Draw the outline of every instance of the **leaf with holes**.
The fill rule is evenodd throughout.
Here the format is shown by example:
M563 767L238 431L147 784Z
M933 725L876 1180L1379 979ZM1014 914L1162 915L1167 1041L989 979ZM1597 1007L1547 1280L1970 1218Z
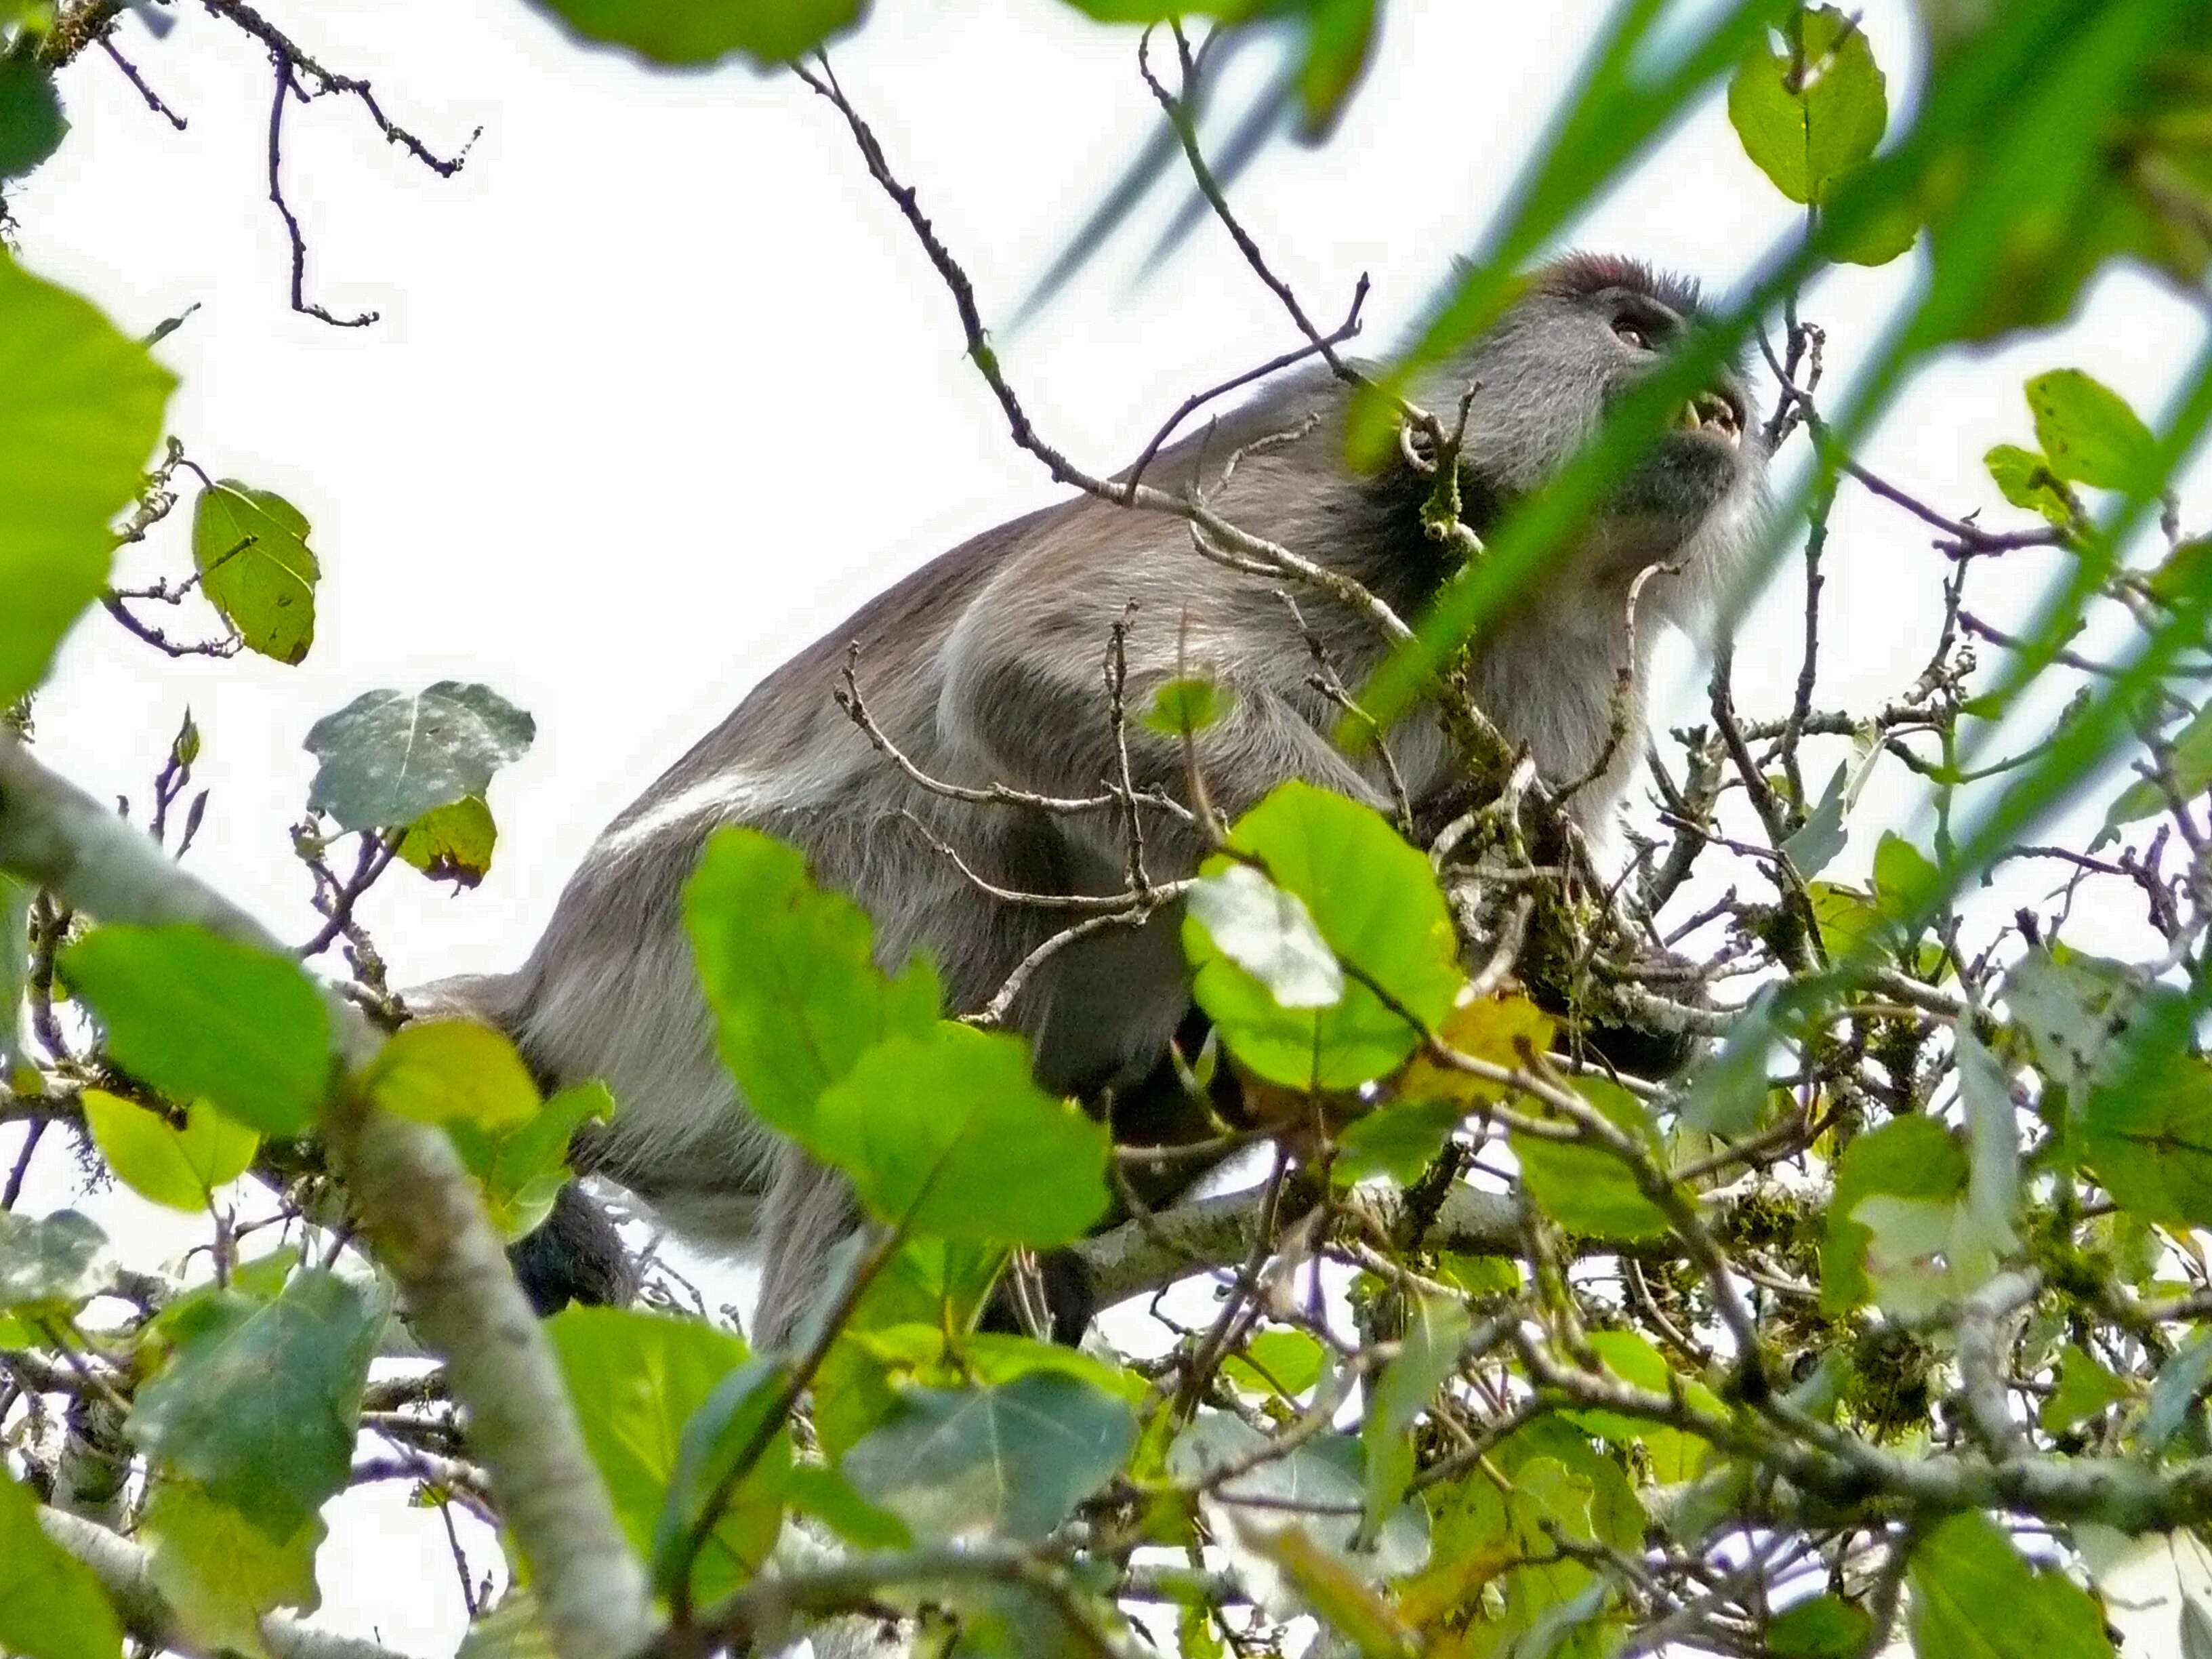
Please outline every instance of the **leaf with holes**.
M1343 971L1302 901L1277 886L1251 865L1234 863L1194 880L1187 897L1188 912L1222 954L1261 982L1279 1008L1301 1009L1333 1007L1342 1000L1345 986Z
M2126 489L2155 475L2157 442L2146 425L2119 395L2081 370L2062 368L2039 375L2027 382L2026 393L2033 416L2037 436L2053 472L2061 480L2107 489Z
M1879 1194L1912 1199L1949 1200L1967 1183L1967 1157L1941 1123L1922 1115L1898 1118L1853 1139L1838 1164L1832 1200L1827 1209L1827 1234L1820 1249L1822 1309L1832 1316L1863 1303L1873 1291L1866 1265L1871 1229L1855 1214L1863 1200Z
M306 541L312 529L303 514L283 496L225 478L202 490L196 503L191 537L194 562L206 595L251 650L289 665L303 660L314 639L316 589L321 576L319 563Z
M533 719L483 685L444 680L412 696L392 690L368 692L312 726L304 744L321 763L310 789L310 805L330 814L343 830L357 830L410 825L436 808L483 793L495 773L527 751L536 733Z
M2015 507L2036 513L2055 526L2065 527L2080 518L2079 504L2045 455L2006 443L1991 447L1984 455L1984 465L2006 501Z
M453 881L457 887L473 888L480 883L490 868L497 837L496 824L483 797L471 796L429 811L406 829L398 842L396 855L431 878Z

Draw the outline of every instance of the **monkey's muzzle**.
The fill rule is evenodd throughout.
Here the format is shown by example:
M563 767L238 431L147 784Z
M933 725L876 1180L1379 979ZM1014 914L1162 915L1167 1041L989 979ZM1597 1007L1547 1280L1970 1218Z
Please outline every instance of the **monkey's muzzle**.
M1705 433L1723 439L1732 446L1741 442L1742 421L1733 402L1717 392L1708 391L1697 393L1686 403L1677 422L1682 430Z

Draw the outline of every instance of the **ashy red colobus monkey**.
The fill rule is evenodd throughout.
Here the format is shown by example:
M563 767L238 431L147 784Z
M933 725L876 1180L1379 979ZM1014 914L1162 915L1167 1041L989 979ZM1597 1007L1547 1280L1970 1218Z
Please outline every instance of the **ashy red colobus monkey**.
M504 1029L549 1083L604 1078L620 1111L581 1156L696 1243L757 1250L763 1272L755 1336L772 1346L788 1334L856 1213L842 1181L753 1120L718 1058L681 915L680 895L708 835L724 824L755 825L803 848L818 880L851 894L874 918L879 959L892 967L919 949L935 957L952 1012L980 1007L1066 915L993 900L915 832L911 813L990 882L1025 892L1112 894L1128 882L1121 817L968 804L921 787L869 740L833 699L854 644L860 697L888 740L931 777L1062 798L1094 795L1120 769L1099 671L1110 627L1127 614L1127 696L1139 708L1166 679L1202 673L1231 693L1227 714L1194 736L1195 765L1213 806L1232 817L1293 777L1383 805L1378 770L1331 744L1339 709L1311 686L1309 642L1269 577L1200 557L1182 520L1085 495L985 532L928 563L782 665L609 826L570 881L541 940L514 973L434 987L425 1005L458 1005ZM1629 668L1634 732L1573 804L1584 823L1608 815L1638 762L1653 623L1699 630L1756 533L1766 459L1733 368L1696 398L1618 484L1590 526L1478 640L1471 683L1483 712L1554 781L1581 777L1606 756L1621 669ZM1508 311L1424 387L1448 408L1472 385L1462 462L1466 517L1477 532L1555 474L1696 316L1694 289L1630 260L1576 255L1537 270ZM1204 477L1211 506L1237 526L1354 578L1403 617L1416 617L1450 573L1451 553L1419 522L1431 480L1409 463L1361 477L1344 464L1347 386L1319 368L1290 380L1153 460L1146 481L1172 489ZM1084 1097L1132 1085L1159 1064L1189 1005L1176 915L1164 912L1139 928L1109 930L1047 958L1012 1006L1045 1086ZM518 1249L519 1268L539 1306L623 1296L627 1262L604 1215L573 1187L550 1221ZM1380 662L1387 644L1366 612L1308 586L1296 594L1305 627L1352 686ZM1414 716L1391 733L1392 753L1416 805L1451 782L1449 751L1433 717ZM1128 762L1138 787L1188 794L1183 744L1130 722ZM1147 870L1158 881L1191 874L1205 844L1195 828L1158 816L1146 823ZM1637 627L1626 620L1631 584L1660 564L1638 595ZM1230 480L1218 479L1224 458L1248 445Z

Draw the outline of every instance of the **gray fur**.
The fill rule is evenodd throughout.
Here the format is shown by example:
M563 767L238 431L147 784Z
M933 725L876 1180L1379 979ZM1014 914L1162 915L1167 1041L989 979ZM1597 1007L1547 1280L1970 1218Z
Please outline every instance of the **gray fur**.
M1233 815L1293 775L1381 803L1379 773L1330 746L1335 710L1304 684L1310 656L1273 584L1203 560L1180 521L1083 497L984 533L908 577L775 672L611 826L568 886L544 937L520 970L453 993L507 1030L549 1080L605 1078L622 1110L593 1152L597 1169L648 1200L676 1231L707 1244L763 1249L762 1340L787 1333L852 1213L842 1186L747 1118L714 1052L679 914L679 893L709 833L725 823L754 824L803 847L818 879L854 894L874 916L884 963L931 951L955 1011L976 1008L1065 917L983 897L900 818L915 813L989 879L1024 890L1112 892L1127 884L1120 823L1111 812L1068 818L952 802L915 787L871 746L831 699L849 641L860 642L860 685L874 719L920 768L943 779L1065 796L1095 794L1114 768L1100 667L1111 623L1136 601L1127 648L1133 705L1180 673L1212 676L1234 693L1233 712L1197 738L1198 760L1215 805ZM1480 643L1474 681L1486 713L1555 780L1581 775L1602 752L1630 580L1650 563L1683 564L1643 590L1638 658L1663 623L1697 629L1753 529L1764 467L1740 386L1729 377L1742 446L1673 432L1619 491L1611 510ZM1613 331L1625 307L1663 336L1694 303L1684 289L1623 262L1578 258L1547 269L1486 337L1421 391L1444 410L1474 380L1467 453L1476 525L1552 475L1651 359ZM1217 483L1223 459L1241 444L1313 423L1297 441L1249 453L1212 504L1238 526L1353 575L1410 619L1447 573L1413 518L1421 482L1407 470L1361 481L1342 465L1345 389L1320 371L1298 377L1157 459L1147 483ZM1048 1086L1079 1092L1139 1078L1161 1056L1188 1000L1172 918L1051 958L1014 1008ZM1308 590L1295 598L1349 684L1380 662L1384 646L1369 619ZM1417 799L1447 784L1447 755L1434 720L1421 716L1393 733L1392 749ZM1130 755L1138 784L1185 793L1181 745L1133 725ZM1586 823L1607 817L1640 756L1643 664L1638 663L1636 736L1575 806ZM1189 874L1200 847L1195 834L1154 818L1148 825L1148 871L1156 880Z

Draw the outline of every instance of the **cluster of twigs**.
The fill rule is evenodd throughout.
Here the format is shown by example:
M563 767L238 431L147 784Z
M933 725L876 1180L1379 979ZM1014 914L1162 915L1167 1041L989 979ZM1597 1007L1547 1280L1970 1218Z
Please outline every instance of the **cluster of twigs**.
M205 9L258 44L270 57L274 79L265 148L266 193L285 228L290 252L289 291L290 309L335 327L364 327L380 319L374 310L337 315L306 295L307 243L298 216L286 198L283 181L283 123L288 105L335 95L356 100L386 140L441 179L459 171L481 128L455 154L443 156L386 114L368 81L327 67L244 0L199 0ZM189 118L169 106L116 42L115 29L130 9L129 0L76 0L62 6L39 47L39 60L54 69L66 64L94 45L131 83L150 109L179 131L186 130Z

